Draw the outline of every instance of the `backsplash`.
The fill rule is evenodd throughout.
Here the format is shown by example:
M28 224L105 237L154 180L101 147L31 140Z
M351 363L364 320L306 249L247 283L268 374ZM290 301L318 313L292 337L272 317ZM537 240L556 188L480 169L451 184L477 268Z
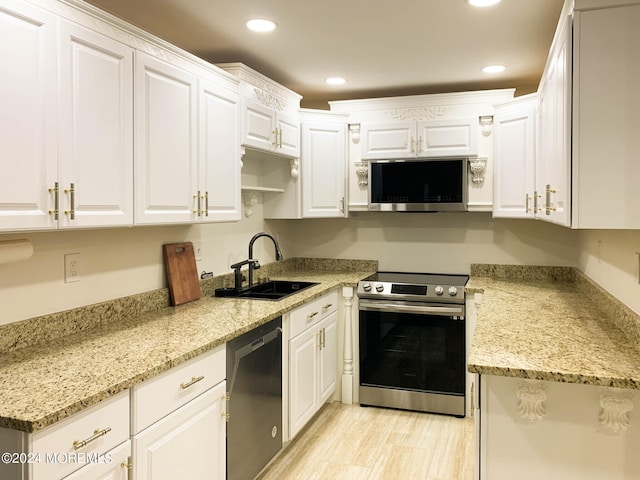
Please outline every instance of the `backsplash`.
M133 317L137 317L149 312L169 307L169 292L167 287L138 294L33 318L0 326L0 353L7 352L44 343L48 341ZM287 270L350 271L377 270L377 262L366 260L349 260L314 258L291 258L266 264L256 271L256 279L260 276L275 276ZM233 285L234 279L232 272L201 280L202 296L211 296L217 288Z
M640 343L640 316L582 272L574 267L537 266L529 265L471 264L470 271L472 277L490 277L498 279L519 280L539 280L562 281L574 283L578 291L588 297L594 299L594 303L598 306L601 319L621 330L628 338ZM474 293L473 287L467 292Z

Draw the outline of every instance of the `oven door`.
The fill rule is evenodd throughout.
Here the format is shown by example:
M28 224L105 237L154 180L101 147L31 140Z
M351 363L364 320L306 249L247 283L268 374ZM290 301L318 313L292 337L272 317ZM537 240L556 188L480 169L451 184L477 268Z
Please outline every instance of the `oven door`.
M454 414L464 416L465 370L466 360L464 306L447 304L427 304L411 302L359 299L360 403ZM397 402L386 397L401 397L403 392L408 392L406 396L419 398L424 407L416 406L414 400L397 400L403 405L390 405ZM453 400L454 406L439 406L451 401L452 397L458 397ZM431 395L428 399L417 394L421 393Z

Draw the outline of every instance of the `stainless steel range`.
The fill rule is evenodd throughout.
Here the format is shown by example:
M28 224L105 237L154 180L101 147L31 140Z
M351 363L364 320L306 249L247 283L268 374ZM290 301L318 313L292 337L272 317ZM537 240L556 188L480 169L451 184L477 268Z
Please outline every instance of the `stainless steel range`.
M359 299L360 404L447 414L465 416L465 300L464 289L469 277L464 275L392 272L379 272L358 283L357 292Z

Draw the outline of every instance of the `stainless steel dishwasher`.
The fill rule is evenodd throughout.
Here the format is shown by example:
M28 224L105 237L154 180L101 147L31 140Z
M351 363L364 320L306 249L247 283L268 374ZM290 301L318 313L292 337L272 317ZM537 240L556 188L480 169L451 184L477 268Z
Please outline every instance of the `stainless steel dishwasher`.
M229 388L229 419L227 425L227 480L250 480L255 478L279 451L282 447L282 319L279 317L266 324L256 328L227 343L227 377Z

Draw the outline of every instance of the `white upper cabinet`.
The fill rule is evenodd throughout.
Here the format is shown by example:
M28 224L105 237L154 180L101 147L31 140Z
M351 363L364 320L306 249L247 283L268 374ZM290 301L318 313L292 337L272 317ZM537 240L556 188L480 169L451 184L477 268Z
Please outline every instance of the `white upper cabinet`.
M240 137L239 133L240 123L239 95L220 86L215 82L201 78L199 82L199 172L200 218L204 221L237 221L241 219L241 180Z
M2 152L1 168L5 173L0 180L0 230L34 230L56 228L127 226L133 223L133 96L132 73L133 49L108 37L34 8L25 3L2 0L0 12L0 58L6 70L0 82L0 95L3 105L0 116Z
M346 123L316 122L302 122L302 179L303 183L302 208L303 217L346 217L345 197L346 181Z
M0 78L0 157L0 230L31 230L57 227L57 222L49 211L55 209L55 192L49 192L57 183L57 113L56 109L57 87L56 64L56 20L54 16L19 0L0 0L0 62L3 74Z
M195 221L198 216L198 193L197 106L197 76L142 52L136 52L135 79L135 111L136 163L135 167L136 205L135 224L163 223L185 223Z
M119 226L133 225L133 50L128 46L75 24L65 21L60 21L60 118L59 195L64 208L60 215L61 227Z
M363 124L361 128L362 158L367 159L406 158L412 157L416 155L416 122L400 122L396 123L374 124Z
M571 37L572 14L565 12L560 21L548 58L539 89L539 154L536 161L536 195L539 195L541 210L539 218L564 226L571 226L571 70L572 46Z
M428 120L379 124L363 124L361 133L362 141L362 159L410 158L415 157L466 156L473 156L478 154L479 127L477 118L473 119L452 119Z
M535 213L535 205L536 199L534 198L535 180L536 143L535 139L536 111L538 100L537 93L524 97L520 97L512 102L496 105L493 123L494 135L494 166L493 217L500 218L533 218Z
M456 118L448 119L419 121L417 124L417 143L416 150L417 156L431 157L448 156L473 156L478 155L478 145L480 132L478 118Z
M300 157L300 121L296 117L277 112L262 104L245 98L242 103L243 118L242 122L243 128L242 144L249 147L253 147L265 151L296 158Z
M633 5L575 12L574 39L573 166L573 227L580 228L640 229L640 92L637 87L640 76L640 5L636 0Z

